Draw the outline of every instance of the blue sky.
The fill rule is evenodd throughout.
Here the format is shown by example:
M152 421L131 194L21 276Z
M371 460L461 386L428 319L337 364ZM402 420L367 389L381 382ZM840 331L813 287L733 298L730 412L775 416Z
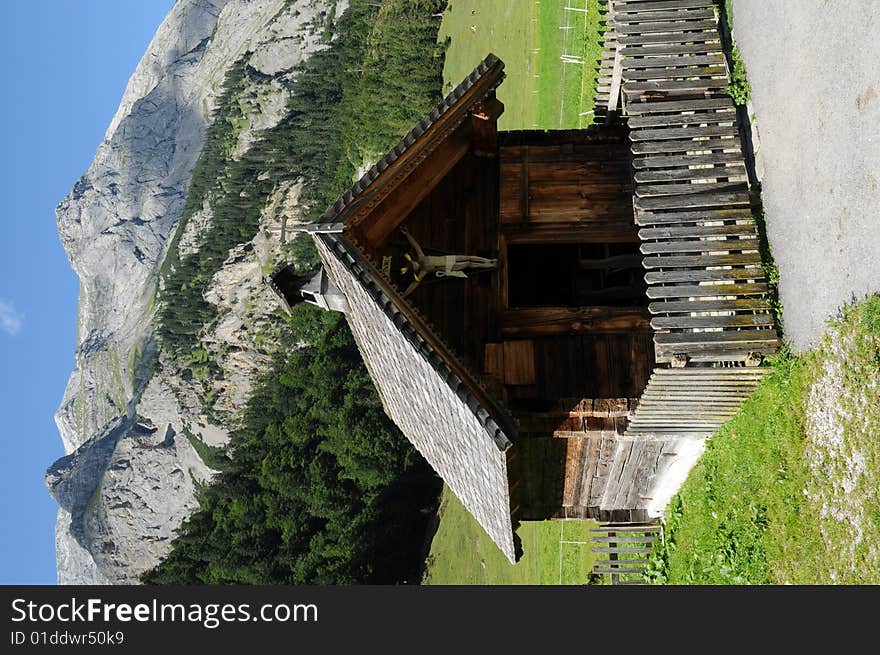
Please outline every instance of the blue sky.
M0 439L2 443L2 537L0 541L0 584L54 584L56 580L54 553L54 520L56 507L42 483L45 468L64 452L52 418L74 364L78 283L57 237L54 208L88 167L121 98L126 84L159 24L174 4L171 0L0 0L0 45L4 75L2 111L2 209L0 247Z

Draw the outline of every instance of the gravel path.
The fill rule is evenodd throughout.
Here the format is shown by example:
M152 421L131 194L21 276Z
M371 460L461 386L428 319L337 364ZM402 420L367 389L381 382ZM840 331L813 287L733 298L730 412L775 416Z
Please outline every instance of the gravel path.
M880 36L880 0L732 0L734 17L733 33L747 67L759 138L757 152L763 171L763 195L770 242L780 274L780 292L785 332L797 352L814 345L824 329L825 319L847 301L880 291Z

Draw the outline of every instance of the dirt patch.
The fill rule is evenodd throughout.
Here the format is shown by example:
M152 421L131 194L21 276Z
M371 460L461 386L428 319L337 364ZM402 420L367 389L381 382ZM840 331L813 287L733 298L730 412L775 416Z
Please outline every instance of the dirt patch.
M819 510L819 528L828 552L825 562L828 567L827 574L832 582L857 582L864 578L866 565L876 570L880 562L880 552L876 538L876 506L871 496L876 490L877 467L874 429L877 418L875 409L880 392L880 376L864 368L865 352L864 336L857 332L842 330L823 340L820 349L822 356L816 381L811 388L807 407L805 456L813 474L803 493Z
M869 84L864 92L856 97L856 108L861 111L864 108L870 103L877 98L877 92L873 84Z

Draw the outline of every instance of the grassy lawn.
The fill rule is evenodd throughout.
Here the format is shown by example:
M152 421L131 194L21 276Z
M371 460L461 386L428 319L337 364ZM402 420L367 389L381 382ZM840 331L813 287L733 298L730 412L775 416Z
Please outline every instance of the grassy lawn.
M428 558L424 584L584 584L588 580L593 560L587 544L589 527L594 523L585 521L552 521L523 523L517 532L523 543L524 555L517 565L511 565L496 546L447 487L444 492L440 510L441 521Z
M462 80L490 51L505 61L507 77L497 94L507 108L499 121L499 129L552 129L585 127L592 123L595 70L600 54L598 2L590 0L451 0L440 30L440 39L450 38L450 44L445 58L444 79L446 91ZM578 59L585 63L564 63L562 56Z
M501 130L579 128L591 125L596 62L600 56L598 3L592 0L452 0L440 28L440 39L450 39L444 65L444 87L446 92L465 77L491 51L504 61L507 77L497 93L506 108L498 123ZM586 584L592 565L592 556L586 543L589 529L594 523L582 521L524 522L518 530L525 556L513 567L447 487L441 506L441 521L430 551L424 583L432 584ZM580 58L585 64L562 62L562 55ZM565 10L567 6L588 11Z
M875 297L845 311L816 349L797 358L782 356L737 417L710 439L707 450L667 509L667 549L658 553L654 574L657 581L678 584L767 584L880 583L880 374L880 297Z

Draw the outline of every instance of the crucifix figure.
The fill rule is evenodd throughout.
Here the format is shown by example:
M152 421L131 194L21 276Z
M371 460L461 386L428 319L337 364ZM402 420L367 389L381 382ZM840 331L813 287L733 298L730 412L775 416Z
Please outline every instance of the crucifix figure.
M438 256L426 255L420 246L403 225L400 229L414 250L414 256L407 252L405 256L409 263L409 267L405 267L401 272L406 273L408 268L412 269L414 280L403 293L404 298L414 291L425 277L432 274L439 278L452 277L467 277L466 270L478 271L492 270L497 267L497 259L490 259L478 256L464 255L452 255Z

